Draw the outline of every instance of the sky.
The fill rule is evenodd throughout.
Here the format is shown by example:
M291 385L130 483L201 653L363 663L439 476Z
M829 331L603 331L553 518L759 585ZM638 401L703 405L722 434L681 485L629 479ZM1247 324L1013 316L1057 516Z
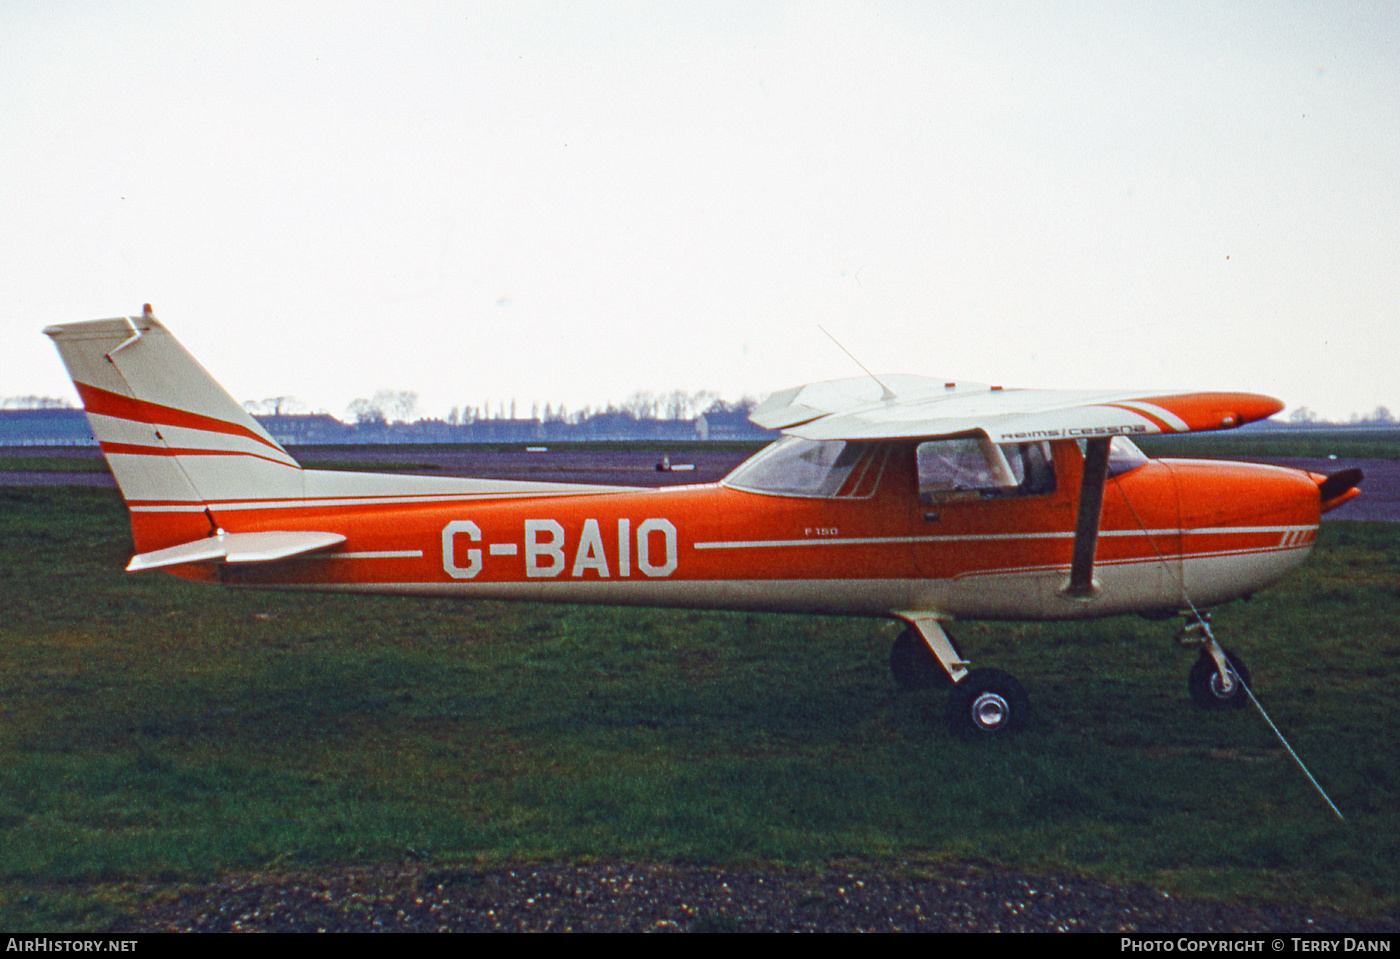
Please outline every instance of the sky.
M54 323L139 313L144 302L240 401L287 395L341 417L352 400L386 389L417 391L422 413L508 402L601 407L638 391L713 390L731 400L862 371L820 331L823 326L870 370L1026 387L1253 390L1340 420L1384 406L1400 415L1400 2L872 3L199 3L0 1L0 395L76 396L42 327Z

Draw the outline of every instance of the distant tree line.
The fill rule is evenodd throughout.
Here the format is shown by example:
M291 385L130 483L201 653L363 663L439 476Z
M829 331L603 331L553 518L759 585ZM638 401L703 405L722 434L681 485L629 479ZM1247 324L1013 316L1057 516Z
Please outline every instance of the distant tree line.
M43 409L71 409L72 405L67 399L33 395L22 396L8 397L0 399L0 409L28 410Z
M445 418L422 416L417 392L381 389L371 397L354 399L341 420L324 413L308 413L306 405L290 395L271 397L242 404L275 438L291 444L326 443L527 442L635 439L665 440L758 439L768 434L746 420L756 401L748 397L735 402L723 400L713 391L654 393L636 392L623 401L596 408L590 405L572 411L563 405L533 403L526 417L516 400L454 406Z
M1289 416L1289 422L1296 425L1338 425L1371 426L1400 425L1400 421L1391 412L1387 407L1378 405L1370 414L1353 413L1348 421L1342 422L1324 420L1316 413L1306 406L1297 407Z
M698 415L751 410L757 402L748 397L735 403L726 402L714 391L704 390L691 393L677 390L662 395L638 390L620 403L609 402L605 408L588 405L571 412L563 403L557 406L547 402L542 411L538 400L532 403L529 417L522 416L516 399L496 401L495 407L489 399L479 405L465 404L453 406L446 417L437 421L452 426L466 426L481 422L529 420L547 424L581 425L599 416L613 417L624 416L637 421L681 422L694 420ZM380 390L370 398L357 398L347 407L345 420L356 425L371 426L420 422L417 392ZM271 403L294 399L279 397L248 404L255 412L274 413Z

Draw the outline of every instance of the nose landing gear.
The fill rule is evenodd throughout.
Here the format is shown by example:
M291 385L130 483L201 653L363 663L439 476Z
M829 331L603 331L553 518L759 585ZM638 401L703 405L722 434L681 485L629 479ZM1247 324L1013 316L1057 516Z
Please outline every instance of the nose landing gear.
M1200 654L1188 677L1188 690L1193 701L1199 707L1211 710L1244 708L1248 700L1246 688L1252 685L1251 674L1241 658L1218 644L1210 630L1208 614L1191 617L1177 637L1178 642L1185 646L1200 648Z

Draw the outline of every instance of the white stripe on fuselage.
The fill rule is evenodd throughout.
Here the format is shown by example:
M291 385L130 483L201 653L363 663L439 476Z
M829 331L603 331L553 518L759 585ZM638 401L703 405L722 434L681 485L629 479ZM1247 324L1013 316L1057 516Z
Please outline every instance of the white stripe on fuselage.
M1044 539L1072 539L1076 534L1072 531L1057 532L988 534L969 534L933 536L864 537L815 537L800 539L698 542L694 544L694 549L752 549L815 546L900 544L954 542L979 542ZM1179 535L1208 535L1273 533L1302 534L1318 528L1314 526L1257 526L1253 527L1222 527L1189 529L1107 530L1099 532L1099 538L1136 537L1165 537Z

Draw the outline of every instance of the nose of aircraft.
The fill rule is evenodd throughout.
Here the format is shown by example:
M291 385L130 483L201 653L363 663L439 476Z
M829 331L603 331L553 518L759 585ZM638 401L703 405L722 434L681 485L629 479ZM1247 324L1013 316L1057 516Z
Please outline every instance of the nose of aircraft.
M1166 460L1176 478L1183 530L1195 529L1316 526L1324 500L1322 482L1328 478L1285 467L1228 461ZM1334 498L1347 495L1330 488L1326 491Z
M1304 560L1314 541L1324 501L1323 483L1328 478L1286 467L1221 461L1173 460L1167 461L1177 483L1182 535L1183 582L1195 603L1204 606L1247 595L1274 583ZM1328 488L1334 499L1348 494Z

